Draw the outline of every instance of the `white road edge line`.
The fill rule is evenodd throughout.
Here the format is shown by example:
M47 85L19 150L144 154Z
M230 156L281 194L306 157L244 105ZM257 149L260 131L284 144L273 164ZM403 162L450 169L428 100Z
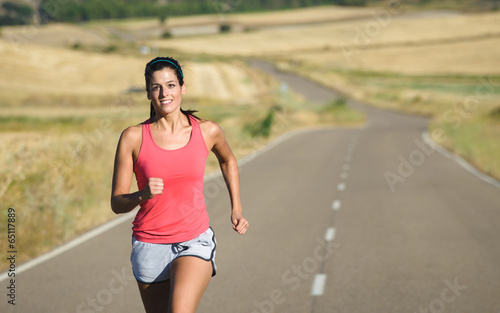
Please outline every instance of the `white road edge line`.
M335 200L332 204L332 209L335 210L339 210L341 206L341 201L339 200Z
M334 240L336 231L335 232L335 228L331 227L329 228L328 228L325 234L325 240L326 242L330 242Z
M340 192L341 191L345 190L346 186L346 185L345 183L341 183L339 184L338 184L337 188Z
M325 274L316 274L312 285L311 294L313 296L320 296L324 294L324 289L327 275Z
M473 166L465 160L459 156L451 152L434 141L429 134L427 130L422 133L422 137L424 141L435 149L444 156L449 158L453 160L465 169L480 179L500 189L500 182L494 178L485 174L478 170Z
M24 263L16 267L15 274L17 275L32 268L61 254L75 247L92 238L97 236L114 227L132 218L136 212L134 208L134 211L127 213L88 232L49 252ZM8 270L0 275L0 282L8 278Z

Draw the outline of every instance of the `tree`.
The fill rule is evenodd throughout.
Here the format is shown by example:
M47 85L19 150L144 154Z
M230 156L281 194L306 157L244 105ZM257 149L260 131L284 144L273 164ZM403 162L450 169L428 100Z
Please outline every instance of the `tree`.
M33 11L31 7L24 5L19 5L15 3L9 1L3 3L2 6L3 9L6 13L0 16L0 25L18 25L27 24L31 22Z

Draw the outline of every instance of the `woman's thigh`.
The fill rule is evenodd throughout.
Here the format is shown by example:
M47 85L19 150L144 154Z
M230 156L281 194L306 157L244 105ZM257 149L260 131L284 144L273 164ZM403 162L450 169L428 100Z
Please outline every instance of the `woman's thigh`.
M145 284L138 281L138 285L146 313L164 313L169 312L170 292L170 281L163 282L150 284Z
M196 309L211 278L213 270L211 261L206 261L198 257L184 256L176 259L172 262L171 269L171 276L170 280L171 286L170 294L171 310L172 313L183 312L196 312Z

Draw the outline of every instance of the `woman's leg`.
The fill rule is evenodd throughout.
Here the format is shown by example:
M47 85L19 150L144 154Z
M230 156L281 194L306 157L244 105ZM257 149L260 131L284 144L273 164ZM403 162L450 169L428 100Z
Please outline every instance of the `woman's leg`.
M171 271L171 288L170 292L171 309L170 313L195 313L199 303L212 275L212 265L210 261L206 261L198 257L184 256L176 259L172 262Z
M167 313L169 308L170 286L170 280L165 282L150 284L145 284L138 282L138 284L141 296L146 312L147 313Z

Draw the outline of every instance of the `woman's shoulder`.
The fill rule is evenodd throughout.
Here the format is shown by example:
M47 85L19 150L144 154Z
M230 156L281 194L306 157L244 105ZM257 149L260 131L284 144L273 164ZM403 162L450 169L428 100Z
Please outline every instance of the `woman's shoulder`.
M133 144L134 143L142 140L142 123L136 125L127 127L122 133L121 137L121 141L124 142Z
M222 131L221 127L216 123L212 121L200 118L199 117L198 121L203 132L204 133L208 135L215 135Z

